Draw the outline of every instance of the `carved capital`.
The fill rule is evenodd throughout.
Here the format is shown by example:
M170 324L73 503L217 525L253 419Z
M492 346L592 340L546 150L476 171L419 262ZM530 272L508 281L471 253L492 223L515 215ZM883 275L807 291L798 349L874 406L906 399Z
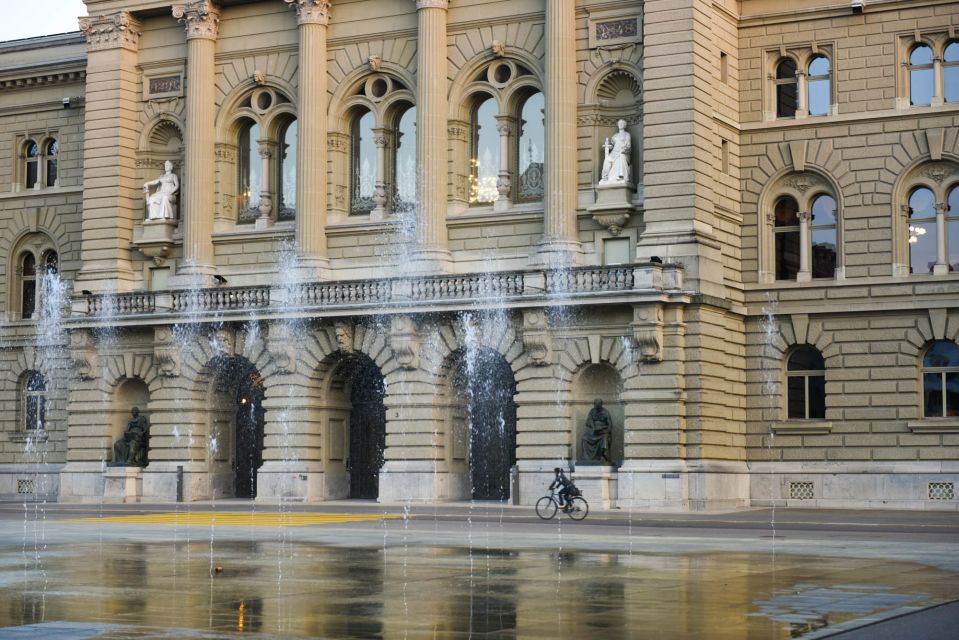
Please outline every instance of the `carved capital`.
M215 146L215 156L217 160L233 163L237 162L236 161L237 147L234 145L226 143L217 143Z
M351 354L354 350L354 324L348 320L337 320L334 325L334 332L336 343L340 351L346 354Z
M663 311L661 305L656 304L652 305L634 305L634 320L631 326L633 330L633 338L640 359L644 362L660 362L663 356L662 352L663 346Z
M935 207L937 214L944 215L948 214L949 208L949 204L945 202L939 202L941 203L936 203Z
M83 329L72 332L70 335L70 353L74 371L79 379L84 380L90 380L96 377L95 372L97 368L97 352L94 338L91 332Z
M416 10L435 8L437 9L448 10L449 4L448 0L415 0Z
M188 39L216 39L218 35L219 13L219 8L209 0L195 0L187 4L172 6L172 16L184 24Z
M294 8L297 14L298 24L319 24L325 26L329 24L331 16L331 8L332 2L329 0L284 0L285 3Z
M259 154L262 159L270 159L275 155L278 144L269 140L264 139L257 141Z
M127 11L121 11L114 14L85 17L78 18L79 28L86 38L89 51L94 51L118 48L123 48L133 51L137 51L141 29L140 23Z
M180 375L181 361L180 353L174 342L174 332L171 327L161 326L155 328L154 339L154 358L160 375L166 377L176 377Z
M810 212L802 211L797 212L797 218L799 219L800 223L804 223L808 224L810 222L811 218Z
M347 152L349 148L350 137L349 135L337 132L329 132L327 136L327 144L329 150L339 152Z
M548 366L551 362L552 340L549 330L545 310L538 309L528 309L523 311L523 322L522 337L525 349L533 366Z
M470 123L465 121L453 120L448 121L448 136L452 139L464 142L469 142Z
M391 322L390 337L390 345L399 366L410 371L418 367L418 354L420 346L418 329L415 321L411 316L401 315L393 318Z
M280 323L270 326L267 344L267 349L276 368L277 373L283 374L294 373L297 367L297 353L295 337L287 324Z
M513 130L514 120L508 116L496 116L496 128L501 136L507 136L511 134Z

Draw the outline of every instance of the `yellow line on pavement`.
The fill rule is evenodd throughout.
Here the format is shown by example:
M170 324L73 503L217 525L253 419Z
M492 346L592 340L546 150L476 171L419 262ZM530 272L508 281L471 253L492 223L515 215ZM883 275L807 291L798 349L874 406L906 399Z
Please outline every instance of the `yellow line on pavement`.
M398 515L380 514L291 513L273 512L231 512L209 511L191 511L187 512L170 512L147 514L83 518L64 520L73 523L101 523L135 525L214 526L269 527L294 527L342 523L369 522L403 517Z

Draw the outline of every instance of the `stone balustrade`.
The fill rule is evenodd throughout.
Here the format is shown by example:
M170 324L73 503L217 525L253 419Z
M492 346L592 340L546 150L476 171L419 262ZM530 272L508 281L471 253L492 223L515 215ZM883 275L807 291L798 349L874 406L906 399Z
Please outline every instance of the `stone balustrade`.
M331 307L381 307L387 304L399 308L405 305L446 301L454 303L496 300L515 302L540 299L546 296L560 296L567 299L580 297L677 294L682 294L682 269L679 265L639 264L629 265L582 267L568 269L515 271L448 275L432 275L415 277L306 283L285 289L268 286L222 287L193 290L145 292L115 295L96 294L84 296L86 311L78 304L74 304L74 315L100 318L160 314L186 315L202 313L252 310L279 311L294 309L327 309Z

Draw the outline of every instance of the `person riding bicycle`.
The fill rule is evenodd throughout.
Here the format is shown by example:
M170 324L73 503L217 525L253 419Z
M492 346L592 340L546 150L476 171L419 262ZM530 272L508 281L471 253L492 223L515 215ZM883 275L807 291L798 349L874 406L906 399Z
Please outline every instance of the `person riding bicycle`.
M571 480L569 480L560 467L555 467L554 472L555 476L554 480L549 487L550 490L560 487L558 494L558 504L562 507L565 512L569 507L569 500L571 496L571 492L574 486Z

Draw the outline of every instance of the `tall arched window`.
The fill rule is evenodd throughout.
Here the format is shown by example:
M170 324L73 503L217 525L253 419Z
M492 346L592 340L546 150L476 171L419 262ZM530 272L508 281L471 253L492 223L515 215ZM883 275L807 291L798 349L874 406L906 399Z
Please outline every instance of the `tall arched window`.
M238 139L237 183L238 187L237 200L238 221L243 222L253 222L259 215L258 209L260 202L260 195L262 187L262 165L259 152L260 127L255 123L248 121L241 126Z
M395 153L393 167L393 180L394 190L392 207L394 212L404 212L413 210L417 201L416 190L416 106L411 106L405 110L398 120L394 134L394 141Z
M810 224L811 238L811 266L812 278L834 278L838 253L837 246L836 201L830 195L822 194L813 199Z
M959 42L951 42L945 49L943 59L943 77L944 99L947 102L959 102Z
M59 144L56 139L51 139L45 145L46 173L46 186L51 187L56 186L58 175L58 164Z
M373 198L376 184L377 154L373 131L375 124L374 114L370 111L366 111L353 119L351 130L351 214L367 214L374 209L375 205Z
M21 318L28 319L32 318L36 311L37 301L37 278L36 259L32 252L26 252L21 256L20 263L21 289Z
M296 210L296 182L297 178L296 169L298 124L296 120L292 120L281 129L279 140L279 190L279 205L276 218L281 221L294 219Z
M501 161L499 136L496 126L497 104L494 98L488 97L477 105L473 112L471 127L471 161L472 171L469 203L479 205L492 204L498 197L499 193L497 185Z
M794 198L787 196L776 201L774 216L775 260L776 280L794 280L799 270L800 262L800 232L799 207L797 202Z
M939 340L932 343L924 355L922 371L923 379L923 417L930 418L959 417L959 346L949 340Z
M831 67L829 58L821 55L812 59L808 66L807 80L808 94L808 110L810 116L821 116L829 114L831 101Z
M37 431L44 430L46 425L46 409L47 401L46 396L47 386L44 376L38 371L29 371L21 378L21 405L22 427L23 431Z
M932 273L937 260L937 233L935 196L931 188L921 187L911 191L908 202L908 235L910 262L910 273Z
M39 173L40 169L39 160L40 151L39 146L34 140L27 140L25 144L25 184L26 188L34 188L39 180Z
M910 101L912 105L930 106L934 90L934 75L933 52L932 48L924 44L919 44L912 49L909 56L908 69L909 75Z
M521 112L519 143L517 152L518 162L518 172L517 201L525 202L542 200L544 193L544 96L540 91L528 97L523 104Z
M825 418L825 365L822 355L815 347L803 346L792 351L787 362L787 420L812 420Z
M775 76L776 96L776 108L777 118L795 117L798 106L797 66L795 60L787 57L782 59L777 63Z

